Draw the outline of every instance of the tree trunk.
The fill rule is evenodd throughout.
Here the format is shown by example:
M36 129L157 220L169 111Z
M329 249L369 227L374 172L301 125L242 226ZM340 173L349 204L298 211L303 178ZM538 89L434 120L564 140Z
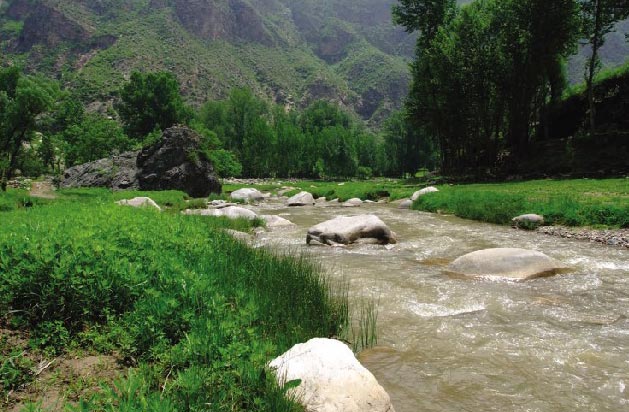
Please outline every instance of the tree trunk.
M596 0L595 5L594 28L591 44L592 52L588 65L588 74L586 82L589 111L589 122L590 136L594 136L596 126L595 119L596 111L595 107L593 83L596 72L596 68L598 61L598 51L602 42L602 9L600 0Z

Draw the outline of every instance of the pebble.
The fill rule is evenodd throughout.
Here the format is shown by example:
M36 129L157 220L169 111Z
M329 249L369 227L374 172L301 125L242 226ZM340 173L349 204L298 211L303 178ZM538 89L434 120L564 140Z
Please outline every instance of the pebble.
M594 229L572 228L561 226L541 226L536 231L549 235L572 239L585 240L605 244L611 246L615 246L629 248L629 229L600 230Z

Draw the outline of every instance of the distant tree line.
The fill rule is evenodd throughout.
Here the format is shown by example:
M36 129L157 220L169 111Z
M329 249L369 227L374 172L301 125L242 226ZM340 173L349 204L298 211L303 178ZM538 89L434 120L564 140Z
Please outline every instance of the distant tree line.
M441 172L453 175L490 173L498 171L507 172L514 170L520 162L529 157L531 144L542 132L540 127L549 109L559 103L566 84L564 69L566 58L575 52L578 39L587 39L593 50L584 72L590 96L590 136L595 134L594 114L595 106L591 91L594 77L600 67L598 51L613 24L629 14L629 2L625 0L478 0L460 7L454 0L401 0L393 9L394 20L408 31L418 33L415 59L411 66L413 81L406 105L407 121L434 141L439 150Z
M393 114L379 134L371 131L336 104L325 101L316 101L303 110L287 110L282 106L268 102L247 89L234 89L224 101L209 101L196 111L184 103L176 78L169 72L145 73L134 72L121 90L115 103L105 114L88 112L82 102L71 91L62 90L57 82L38 76L26 75L17 67L0 68L0 169L3 185L19 171L24 175L38 175L44 173L61 173L64 168L140 148L159 138L163 130L175 124L186 124L201 134L206 152L221 176L268 177L340 178L383 176L399 176L416 171L420 164L435 166L435 151L427 140L409 126L402 113Z

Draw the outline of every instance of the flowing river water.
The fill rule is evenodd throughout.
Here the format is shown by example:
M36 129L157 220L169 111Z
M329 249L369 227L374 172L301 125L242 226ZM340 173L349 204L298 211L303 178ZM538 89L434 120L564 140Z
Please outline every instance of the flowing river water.
M570 240L451 217L397 209L393 205L370 204L357 208L322 207L287 208L270 202L258 213L277 214L292 221L298 227L263 233L257 243L295 252L304 251L323 264L333 278L348 280L350 299L374 299L378 310L378 346L360 354L359 359L376 377L390 395L397 412L438 411L629 411L629 250L581 241ZM541 251L573 268L570 273L520 283L457 279L444 274L444 267L457 257L472 251L495 247L516 247ZM355 245L344 247L305 246L305 235L310 226L340 215L376 214L398 235L399 243L390 249L377 245Z

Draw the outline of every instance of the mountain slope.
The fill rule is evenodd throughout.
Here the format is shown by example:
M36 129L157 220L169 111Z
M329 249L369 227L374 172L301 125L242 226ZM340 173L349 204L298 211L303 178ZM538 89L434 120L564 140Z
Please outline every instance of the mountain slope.
M198 104L206 100L224 97L232 87L246 86L280 104L304 106L316 99L322 98L338 102L374 124L378 124L393 108L399 107L407 91L409 79L407 64L412 55L413 38L391 24L390 7L393 0L92 0L11 0L0 5L0 35L3 53L9 58L22 63L31 71L42 71L55 76L78 91L86 101L108 101L132 70L168 70L176 73L188 101Z

